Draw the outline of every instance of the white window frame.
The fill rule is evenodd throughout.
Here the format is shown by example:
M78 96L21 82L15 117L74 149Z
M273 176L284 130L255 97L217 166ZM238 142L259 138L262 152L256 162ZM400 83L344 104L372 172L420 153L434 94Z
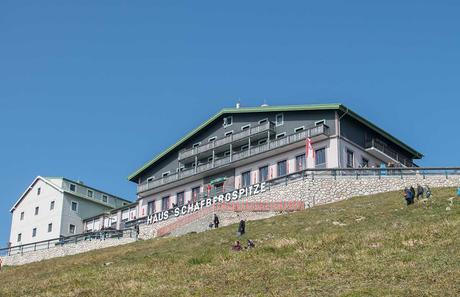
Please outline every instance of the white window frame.
M213 157L211 156L212 157L208 157L208 162L212 162Z
M69 191L74 192L76 192L76 184L70 183L69 186ZM74 190L72 190L72 185L74 188Z
M251 124L246 124L248 125L245 125L241 127L241 131L244 131L251 128Z
M262 139L258 141L258 145L262 145L267 143L268 141L269 140L265 138L263 139Z
M36 215L34 216L39 215L39 206L36 206L34 210L34 215Z
M25 216L25 212L24 211L20 213L20 221L23 221Z
M196 148L200 146L201 144L201 142L196 142L198 143L194 143L192 146L192 148Z
M328 155L327 150L327 146L321 146L323 147L319 147L314 149L315 155L314 164L316 168L316 166L327 165L327 161ZM324 149L324 163L316 164L316 157L317 151L322 150Z
M286 137L286 132L281 132L283 133L276 134L275 138L276 140L280 139L284 137Z
M72 199L70 206L71 206L70 209L71 211L76 212L78 213L79 205L80 204L76 201L73 201ZM76 210L73 210L72 205L73 207L73 203L77 204L76 205Z
M231 135L233 135L234 131L235 130L230 130L232 131L228 131L224 133L224 136L227 137Z
M214 137L210 137L208 140L208 142L214 142L217 138L217 136L212 136Z
M17 236L17 242L22 242L22 233L18 233Z
M240 151L243 151L249 149L249 145L248 144L244 144L246 145L241 146Z
M69 224L69 226L68 230L70 234L76 234L77 229L76 231L76 225L73 224ZM71 232L71 226L75 227L74 228L74 232Z
M233 125L233 116L226 116L228 117L224 117L223 120L223 127L225 128L230 126ZM230 118L231 120L231 124L228 124L228 120L226 124L225 121L226 118Z
M91 198L94 198L94 191L89 189L87 189L87 196Z
M346 162L345 164L346 168L354 168L355 164L355 154L354 150L351 149L347 147L345 150L345 162ZM349 151L352 155L352 166L350 167L348 167L348 155Z
M294 133L297 133L305 130L305 126L301 126L299 127L298 127L294 129Z
M275 118L275 123L276 127L280 126L284 124L284 113L280 113L276 115ZM277 119L279 115L280 117L281 115L281 123L278 123Z
M326 121L325 119L321 119L323 120L316 121L314 122L315 126L317 126L321 124L325 125Z
M104 203L108 203L108 195L102 194L102 200ZM105 199L107 201L104 201L104 197Z
M162 173L162 178L166 177L170 175L170 170Z
M50 211L53 210L54 210L55 206L55 201L54 200L50 202Z
M264 123L268 122L268 118L265 118L258 121L258 123L259 125L266 124Z
M37 190L37 195L38 197L41 193L41 187L38 187Z
M224 157L230 156L230 151L225 151L224 153Z
M39 230L35 227L36 228L33 228L32 232L32 236L33 238L37 236L37 230Z
M53 225L54 224L50 223L49 222L47 232L50 233L52 232Z
M152 176L148 178L147 181L148 182L152 182L153 181L155 177L153 176Z

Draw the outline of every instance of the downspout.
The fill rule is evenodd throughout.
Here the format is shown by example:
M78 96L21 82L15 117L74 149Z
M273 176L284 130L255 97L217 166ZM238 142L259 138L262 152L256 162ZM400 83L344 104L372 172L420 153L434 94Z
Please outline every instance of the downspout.
M338 113L336 110L336 118L337 124L336 124L338 132L337 131L338 139L338 144L337 142L338 150L338 154L339 168L342 168L342 159L341 140L341 122L340 122L343 117L348 114L349 110L347 107L346 110L344 114L339 117L338 118Z

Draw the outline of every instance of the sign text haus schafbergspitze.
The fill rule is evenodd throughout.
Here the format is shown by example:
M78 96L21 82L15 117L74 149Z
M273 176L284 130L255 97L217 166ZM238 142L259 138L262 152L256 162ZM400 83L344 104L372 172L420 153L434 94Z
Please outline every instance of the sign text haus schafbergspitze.
M155 213L147 217L147 224L151 224L167 220L172 216L177 217L195 212L203 208L209 207L217 203L229 202L233 200L234 201L239 199L242 197L247 197L255 195L262 193L266 191L266 182L256 184L243 188L237 189L233 191L207 198L196 202L192 202L186 205L176 207L171 210L167 210Z

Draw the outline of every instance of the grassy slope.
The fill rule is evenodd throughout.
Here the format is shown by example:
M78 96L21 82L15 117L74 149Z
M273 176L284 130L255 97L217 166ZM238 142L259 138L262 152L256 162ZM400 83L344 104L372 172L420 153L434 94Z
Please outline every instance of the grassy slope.
M457 197L451 210L445 210L449 203L447 199L455 194L454 189L435 189L432 207L425 208L418 204L408 208L404 206L400 193L389 193L352 199L266 220L247 223L247 235L242 239L251 238L256 241L256 249L242 252L232 252L229 247L235 238L236 225L199 234L192 234L177 238L166 238L151 240L13 268L8 268L0 273L0 296L280 296L450 296L458 296L460 289L460 204ZM114 262L106 267L105 262Z

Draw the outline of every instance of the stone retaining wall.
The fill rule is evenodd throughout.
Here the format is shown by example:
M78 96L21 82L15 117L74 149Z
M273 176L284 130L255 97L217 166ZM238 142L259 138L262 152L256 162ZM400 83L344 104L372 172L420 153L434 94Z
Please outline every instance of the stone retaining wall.
M256 195L238 200L239 201L264 202L285 201L303 201L306 209L312 206L335 202L357 196L361 196L393 191L401 191L406 187L419 185L426 185L431 188L440 187L456 187L460 186L460 175L451 175L447 177L444 175L417 175L385 175L379 176L375 175L351 176L309 176L304 179L291 180L287 184L282 181L276 185L270 186L266 192ZM165 221L149 225L140 225L140 238L145 239L151 238L156 236L159 229L171 224L175 223L178 218L174 217ZM196 226L188 228L189 232L193 232L195 227L200 230L205 228L198 214L194 213L199 221ZM183 234L188 232L178 230L176 233L171 230L171 234ZM207 219L208 225L211 220ZM190 224L196 224L191 221Z
M119 239L113 238L114 239L96 240L89 240L76 243L68 244L61 246L51 247L53 248L35 251L27 252L23 254L16 254L4 257L2 257L3 265L12 266L25 264L53 258L60 257L77 254L93 250L98 249L121 245L129 243L136 241L136 238L124 237Z

